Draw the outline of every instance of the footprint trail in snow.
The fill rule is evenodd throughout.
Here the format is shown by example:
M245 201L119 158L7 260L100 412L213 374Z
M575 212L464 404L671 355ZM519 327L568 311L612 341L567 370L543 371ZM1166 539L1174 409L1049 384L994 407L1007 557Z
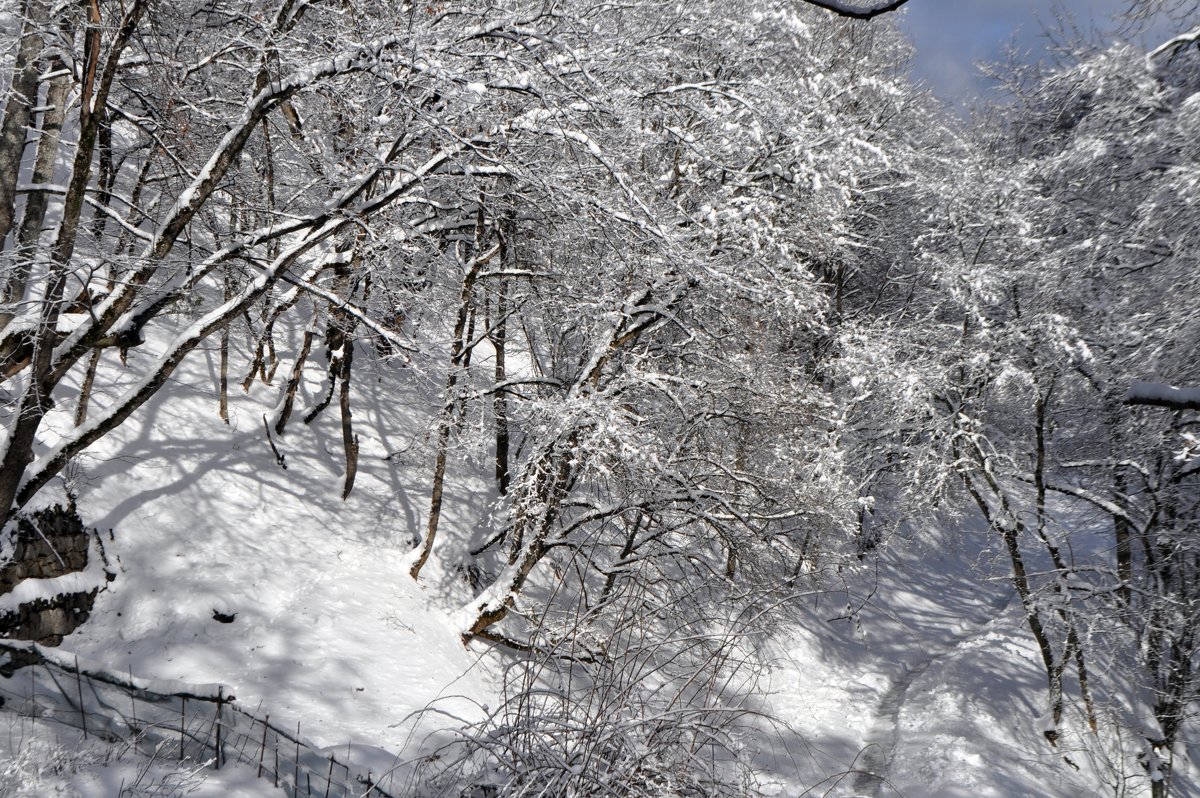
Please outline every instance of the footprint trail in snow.
M934 663L958 652L963 645L986 634L995 621L1003 616L1011 597L1006 595L996 602L994 617L961 634L944 646L939 647L915 665L904 665L904 672L894 679L882 696L875 710L875 720L866 736L862 755L856 766L851 786L853 795L865 798L886 798L887 794L898 795L894 790L885 791L890 764L898 741L900 714L910 689Z

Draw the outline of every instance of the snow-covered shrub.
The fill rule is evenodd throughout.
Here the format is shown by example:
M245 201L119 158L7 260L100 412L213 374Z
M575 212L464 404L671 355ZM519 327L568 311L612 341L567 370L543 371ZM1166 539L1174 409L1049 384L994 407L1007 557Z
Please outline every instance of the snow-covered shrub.
M638 586L614 596L608 612L577 606L575 614L544 618L529 650L507 668L501 702L482 719L424 761L422 788L432 795L526 796L547 795L582 798L597 795L664 798L668 796L739 796L759 794L744 740L748 734L773 723L762 711L757 695L762 666L751 643L761 616L758 611L700 613L669 591L661 598Z

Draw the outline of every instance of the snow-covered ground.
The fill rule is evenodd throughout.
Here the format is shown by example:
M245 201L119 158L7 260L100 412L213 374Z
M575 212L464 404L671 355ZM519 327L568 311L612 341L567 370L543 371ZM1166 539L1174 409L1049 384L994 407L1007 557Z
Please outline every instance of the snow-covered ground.
M468 593L454 566L461 558L455 547L487 524L493 496L479 466L462 457L453 465L443 521L445 539L419 584L408 578L406 560L425 519L429 465L429 391L401 371L361 369L354 384L361 451L356 487L347 501L340 498L343 463L335 404L309 429L296 418L278 445L288 469L280 468L264 436L262 416L275 405L277 389L256 385L247 396L234 389L229 426L218 418L213 398L215 354L204 353L136 417L84 457L71 475L85 522L100 529L119 576L98 598L93 617L61 646L88 666L141 677L225 684L242 706L300 733L316 746L384 750L400 761L413 758L430 731L476 718L497 695L497 654L463 646L451 617ZM763 688L764 709L776 719L748 742L767 792L790 795L967 797L1097 794L1100 764L1073 759L1069 734L1054 748L1044 740L1045 676L991 539L975 525L958 521L907 533L824 587L804 610L804 621L770 643L773 657ZM180 772L132 753L79 745L73 731L4 713L0 750L11 795L117 795L125 785L202 784L192 795L280 795L246 768ZM46 760L63 762L56 773L37 770ZM223 624L213 614L236 616Z
M120 796L187 796L196 798L283 798L284 792L273 787L270 781L260 780L250 767L227 767L217 771L207 763L190 763L183 765L140 755L124 746L82 741L77 732L9 713L0 714L0 794L9 798L116 798Z
M360 432L360 463L356 486L347 501L340 500L343 463L337 402L308 428L298 418L314 398L306 396L285 437L275 440L288 468L278 466L266 440L262 416L272 412L277 390L257 384L247 396L232 388L230 425L221 422L214 403L215 353L204 353L133 420L85 454L71 476L85 522L99 529L118 576L98 598L91 619L62 644L86 667L147 678L226 684L242 706L288 729L300 724L301 734L316 746L368 745L398 753L410 750L434 728L477 717L496 689L485 652L465 649L450 618L454 598L467 598L455 572L434 561L416 585L404 565L427 506L425 436L428 422L394 381L383 384L365 367L355 377L355 421ZM465 530L486 520L492 496L486 486L466 478L450 482L445 516L450 527ZM19 738L6 752L0 738L0 757L16 758L26 748ZM215 619L216 612L235 619L226 624ZM63 407L61 425L72 409Z
M772 706L805 743L796 755L809 781L783 782L780 793L843 796L927 796L931 798L997 798L1030 795L1082 796L1095 794L1087 778L1063 760L1063 751L1047 745L1038 722L1045 712L1045 676L1009 581L987 575L1002 572L992 561L987 534L968 524L965 531L927 529L905 541L894 540L881 551L877 563L854 575L810 610L810 622L798 627L780 645L779 665L772 681ZM814 785L812 774L824 772L828 779ZM861 608L854 618L846 618L850 607Z
M87 662L142 676L228 684L244 707L261 707L286 727L300 720L305 736L322 746L366 741L396 751L411 740L410 714L434 702L443 710L468 716L490 693L488 673L477 652L465 650L438 597L447 592L413 583L403 564L426 505L419 455L384 458L407 447L419 452L425 424L394 385L379 383L364 368L355 387L361 452L356 488L345 503L340 499L343 465L336 403L308 429L297 417L276 445L286 458L287 470L277 465L265 437L262 416L274 405L275 391L258 384L247 397L235 397L228 427L217 416L208 375L199 370L143 411L142 424L124 427L89 455L77 490L87 522L113 536L105 542L119 569L118 577L98 600L93 618L64 644ZM480 486L461 482L452 486L446 515L461 528L486 517L490 495ZM435 569L425 578L431 583L455 578ZM213 611L236 616L232 624L215 621Z

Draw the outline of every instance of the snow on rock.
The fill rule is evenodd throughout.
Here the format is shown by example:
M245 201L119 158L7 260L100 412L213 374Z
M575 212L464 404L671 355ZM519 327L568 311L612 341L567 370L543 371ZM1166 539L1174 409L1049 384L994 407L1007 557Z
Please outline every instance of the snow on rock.
M11 591L0 596L0 615L18 611L22 604L30 604L36 601L49 601L63 595L84 593L98 589L108 582L108 573L105 568L104 557L97 542L93 539L89 549L87 565L83 571L71 572L50 578L40 579L33 578L25 579L15 585Z

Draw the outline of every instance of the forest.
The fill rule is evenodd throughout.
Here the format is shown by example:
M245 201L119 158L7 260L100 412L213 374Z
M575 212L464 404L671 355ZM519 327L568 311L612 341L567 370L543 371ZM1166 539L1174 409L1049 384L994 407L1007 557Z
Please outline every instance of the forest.
M301 743L333 763L370 745L394 757L343 795L513 796L1200 795L1200 5L1193 0L1133 0L1106 39L1063 27L1053 62L993 68L1005 97L959 116L909 76L913 45L897 24L906 0L490 0L465 4L435 0L0 0L0 639L1 795L132 795L304 795ZM184 738L169 769L129 717L98 738L124 753L100 757L82 672L142 697L151 679L217 683L217 729L227 695L295 732L295 772L266 781L267 721L233 754L188 755ZM934 760L947 735L900 723L923 678L976 648L986 654L954 666L989 679L988 689L928 715L929 724L974 714L1001 725L981 756L1027 763L1027 774L982 760ZM364 739L349 711L306 683L319 670L350 693L397 690L354 716L407 736ZM834 743L771 703L779 692L845 714ZM891 712L885 746L842 697ZM36 703L62 667L60 709ZM306 794L334 794L320 764ZM58 541L78 529L78 564Z

